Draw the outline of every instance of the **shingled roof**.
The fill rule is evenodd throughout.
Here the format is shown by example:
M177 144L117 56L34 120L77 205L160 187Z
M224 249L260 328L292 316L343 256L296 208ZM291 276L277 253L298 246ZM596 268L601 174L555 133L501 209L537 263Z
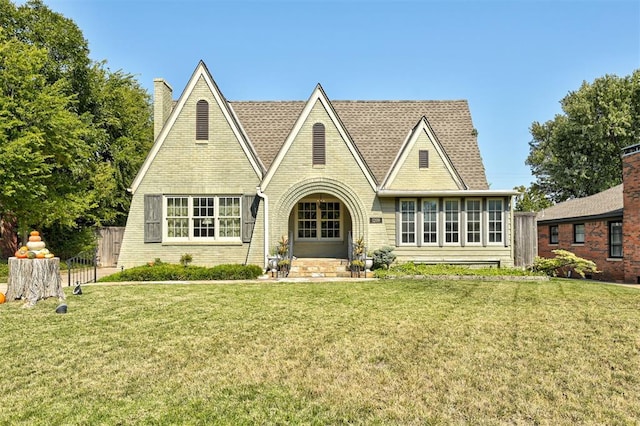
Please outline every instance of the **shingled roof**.
M573 199L559 203L551 207L538 212L537 217L538 222L566 221L583 218L592 217L615 216L621 216L623 212L623 185L621 184L601 192L587 197Z
M485 171L476 139L467 101L462 100L452 101L330 101L335 110L379 184L383 181L408 134L424 115L427 119L458 172L469 189L480 190L488 189ZM228 101L239 120L264 165L269 168L305 106L305 101Z

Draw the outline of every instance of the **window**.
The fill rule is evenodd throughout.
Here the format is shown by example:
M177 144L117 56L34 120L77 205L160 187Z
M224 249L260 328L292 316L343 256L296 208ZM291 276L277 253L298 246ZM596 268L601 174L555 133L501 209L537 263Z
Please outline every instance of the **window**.
M618 221L614 222L609 222L609 256L613 258L619 258L623 257L622 236L622 221Z
M583 224L574 224L574 229L573 227L574 233L574 243L584 243L585 241L585 225Z
M401 244L415 244L416 240L415 236L416 230L416 200L400 200L401 229Z
M337 201L329 201L309 202L305 201L298 203L297 210L297 235L298 239L340 240L342 238L341 233L341 203Z
M213 241L217 240L232 241L241 239L241 207L240 196L166 196L165 201L166 237L168 241Z
M322 165L326 164L325 141L325 126L321 123L315 123L313 126L312 157L312 165Z
M420 150L419 153L419 168L428 168L429 166L429 151L427 150Z
M209 139L209 103L205 100L199 100L196 105L196 140L205 140L205 141Z
M558 244L559 240L558 225L551 225L549 228L549 232L550 244Z
M481 200L473 200L466 200L466 216L467 238L468 243L481 243Z
M438 201L434 199L425 199L422 204L423 218L423 242L427 244L433 244L437 243L438 225Z
M502 242L503 238L503 201L499 199L488 199L488 239L489 243L498 243Z
M444 200L445 224L445 243L459 243L459 200Z

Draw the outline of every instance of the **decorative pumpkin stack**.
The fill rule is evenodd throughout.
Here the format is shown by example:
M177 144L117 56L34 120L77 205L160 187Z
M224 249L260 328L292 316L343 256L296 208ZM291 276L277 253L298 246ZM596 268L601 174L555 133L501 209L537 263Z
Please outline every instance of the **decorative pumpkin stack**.
M53 258L54 254L49 252L44 241L43 242L38 231L31 231L30 233L29 240L25 246L20 247L20 249L15 253L15 257L23 259L28 258L28 259L43 258Z

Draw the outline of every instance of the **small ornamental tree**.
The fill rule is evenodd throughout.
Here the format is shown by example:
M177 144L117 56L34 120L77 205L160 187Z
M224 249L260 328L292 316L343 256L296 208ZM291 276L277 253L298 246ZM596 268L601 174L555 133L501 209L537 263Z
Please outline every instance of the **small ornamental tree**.
M582 258L566 250L559 249L551 251L557 256L553 258L536 257L532 270L545 273L550 276L557 276L559 271L567 271L572 270L579 274L583 278L585 278L585 273L597 273L602 272L597 269L595 262Z

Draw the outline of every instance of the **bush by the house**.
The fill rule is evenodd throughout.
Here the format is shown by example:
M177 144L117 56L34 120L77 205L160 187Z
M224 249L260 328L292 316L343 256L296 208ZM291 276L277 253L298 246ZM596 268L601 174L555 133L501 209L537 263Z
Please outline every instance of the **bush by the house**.
M542 272L550 276L557 276L560 274L565 274L570 271L573 271L578 274L583 278L585 277L585 273L599 273L596 264L592 261L580 257L569 251L560 249L552 250L552 251L556 256L553 258L536 257L532 269L535 271Z
M388 269L379 269L374 271L375 278L395 278L419 276L517 276L524 276L541 275L539 273L518 268L475 267L462 265L440 264L434 264L430 265L424 264L416 264L412 262L408 262L393 266Z
M395 249L389 245L373 251L373 269L389 269L390 265L395 261L396 255L391 252Z
M263 269L256 265L250 265L230 264L218 265L210 268L199 266L193 266L185 267L181 265L171 264L156 261L147 265L131 268L98 280L102 282L145 281L187 281L210 280L230 280L255 279L263 273Z

